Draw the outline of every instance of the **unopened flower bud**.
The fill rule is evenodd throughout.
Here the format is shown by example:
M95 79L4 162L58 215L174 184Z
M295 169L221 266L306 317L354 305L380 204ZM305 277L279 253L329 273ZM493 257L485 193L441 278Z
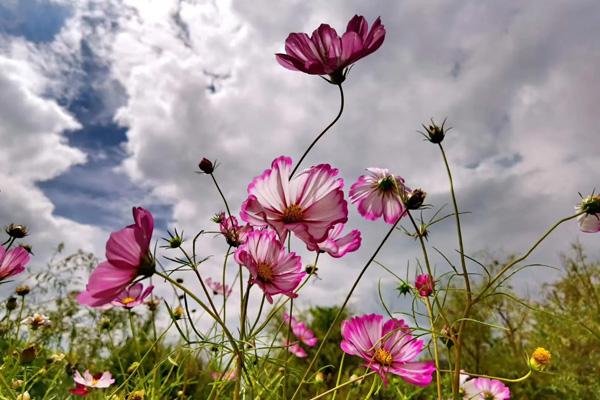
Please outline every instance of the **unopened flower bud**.
M315 274L317 273L318 269L317 265L309 264L305 267L305 272L310 275Z
M424 297L428 297L433 293L435 284L433 279L431 275L427 274L421 274L416 277L415 283L415 287L419 293L420 296Z
M28 235L28 230L26 226L24 225L16 224L12 223L5 228L5 232L11 237L16 239L20 239Z
M11 311L17 308L17 300L15 297L11 296L7 299L6 305L7 309L7 310Z
M405 295L409 293L411 289L411 286L406 282L402 281L398 287L397 288L400 294Z
M203 158L198 165L199 169L203 172L207 174L212 174L214 171L214 166L213 162L212 162L206 158Z
M132 392L127 396L127 400L144 400L145 392L144 390L139 390L137 391Z
M27 390L24 393L20 394L17 396L17 400L31 400L31 397Z
M173 317L175 320L179 320L182 319L184 314L184 310L182 306L177 306L173 311Z
M316 383L320 383L324 382L325 378L324 374L320 371L315 374L315 381Z
M26 285L21 285L23 286L19 286L15 289L15 293L20 296L23 297L30 293L30 287Z
M427 125L423 124L422 125L426 132L426 134L422 133L431 143L438 144L442 142L446 134L451 128L445 129L444 125L445 125L446 120L445 118L440 127L431 118L431 123Z
M13 379L11 385L14 390L18 389L23 385L24 381L19 379Z
M128 374L132 374L139 368L140 364L141 363L137 362L138 361L134 362L128 367L127 372Z
M405 204L406 208L410 210L414 210L418 209L422 206L424 201L426 197L426 193L420 189L416 189L411 192L407 193Z
M538 371L542 371L550 364L551 360L551 353L547 350L541 347L539 347L534 350L529 360L529 365L533 370Z
M99 323L101 329L103 330L107 330L111 328L111 322L110 318L106 317L102 317Z

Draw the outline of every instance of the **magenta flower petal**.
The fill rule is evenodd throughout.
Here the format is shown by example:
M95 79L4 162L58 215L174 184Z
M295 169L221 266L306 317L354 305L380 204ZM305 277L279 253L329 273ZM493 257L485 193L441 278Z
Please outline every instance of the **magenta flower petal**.
M30 256L28 252L23 247L17 247L7 250L2 246L0 244L0 281L12 276L22 273L25 269L26 264L29 262Z
M289 352L299 358L306 358L308 354L307 353L298 343L288 343L286 346Z
M342 257L349 252L357 251L361 244L361 233L357 230L353 230L344 236L341 236L345 224L341 223L338 223L329 231L326 239L316 245L312 244L308 246L308 250L326 252L333 257L338 258Z
M360 176L350 189L350 196L352 203L358 203L358 212L365 218L369 220L375 220L383 216L385 222L389 224L394 224L405 214L406 210L402 199L409 189L404 185L404 181L401 177L392 175L387 169L375 168L367 168L367 175Z

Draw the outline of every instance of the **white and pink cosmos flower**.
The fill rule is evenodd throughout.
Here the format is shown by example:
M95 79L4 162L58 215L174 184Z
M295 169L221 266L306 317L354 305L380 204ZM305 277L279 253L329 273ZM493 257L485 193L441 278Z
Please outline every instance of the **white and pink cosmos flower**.
M343 236L341 235L345 225L344 223L338 223L330 230L325 240L320 242L317 244L310 244L306 247L312 251L326 252L331 256L337 258L343 257L345 255L350 252L356 251L361 246L361 233L357 230L353 230L349 233Z
M435 366L433 361L419 362L415 360L423 350L424 344L422 340L415 339L412 335L409 328L402 320L392 319L383 323L383 315L370 314L356 317L343 321L341 327L343 339L341 343L341 348L345 353L362 357L365 361L365 366L377 372L387 385L387 373L398 375L408 383L419 386L425 386L431 383Z
M577 212L584 212L577 218L581 232L592 233L600 232L600 195L593 195L593 194L582 199L581 203L575 207Z
M152 285L148 286L144 291L143 283L137 283L122 291L111 303L112 305L122 307L127 309L131 309L143 303L146 298L153 292L154 286Z
M307 353L298 343L288 342L286 345L286 347L290 353L299 358L305 358L309 355Z
M220 282L214 281L209 277L205 279L205 281L206 285L212 290L214 295L223 295L224 297L228 297L232 294L232 290L228 285L224 285Z
M109 371L106 371L101 374L92 375L89 370L85 370L82 376L79 371L75 371L73 379L75 383L86 387L95 388L106 388L112 385L115 381Z
M25 269L26 264L29 262L30 256L26 249L22 247L17 247L7 250L2 246L0 244L0 282L9 277L22 273Z
M269 303L273 303L272 296L279 294L283 294L292 298L298 297L294 291L306 274L303 270L301 260L294 252L288 253L277 237L276 233L270 230L250 231L245 243L236 250L235 255L236 262L247 267L251 275L250 282L259 286L264 292Z
M389 224L394 224L405 214L406 208L403 202L403 198L409 190L405 187L403 177L392 175L388 169L378 168L367 168L367 174L360 176L356 182L352 185L349 195L352 203L358 203L358 210L361 216L369 220L377 220L383 215L384 221Z
M299 340L306 345L310 347L314 347L318 341L313 332L304 322L297 321L296 318L286 313L283 314L283 319L285 323L290 325L292 332L296 337Z
M343 187L343 179L337 177L339 171L327 164L317 165L304 170L294 177L290 178L292 163L291 158L282 156L273 161L271 168L266 170L259 176L255 177L248 187L248 198L242 205L241 218L252 225L259 227L269 226L279 234L279 239L284 242L290 230L309 246L316 246L327 239L329 231L336 223L346 223L348 216L347 202L344 198Z
M505 400L510 399L510 390L505 384L498 380L483 378L477 378L466 381L462 385L462 389L464 393L464 399L475 400Z
M228 216L222 211L218 216L219 223L221 232L225 238L228 245L234 247L238 247L245 242L247 234L252 230L252 227L248 224L240 226L238 221L236 217L232 215Z
M107 261L100 263L92 273L88 281L85 291L78 295L77 300L82 304L94 307L106 305L116 298L124 289L132 283L137 276L150 276L154 272L155 262L150 251L150 243L154 226L153 216L150 212L140 207L134 207L133 212L134 224L128 226L111 234L106 244L106 255Z

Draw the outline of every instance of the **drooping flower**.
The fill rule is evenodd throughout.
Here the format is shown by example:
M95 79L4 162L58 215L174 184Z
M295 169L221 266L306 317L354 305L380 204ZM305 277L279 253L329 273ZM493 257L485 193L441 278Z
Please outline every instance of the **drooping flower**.
M154 286L152 285L148 286L144 291L143 283L137 283L122 291L112 302L112 305L122 307L127 309L131 309L143 303L146 298L153 292Z
M350 252L356 251L361 246L361 235L359 230L353 230L349 233L343 236L341 236L345 223L338 223L330 230L325 240L316 244L310 244L306 247L312 251L327 252L331 257L339 258Z
M213 292L213 294L218 295L216 294L223 295L224 297L228 297L232 294L232 289L227 285L223 285L222 283L214 281L209 277L205 279L206 286L207 285Z
M252 230L252 227L248 224L240 226L236 217L232 215L233 216L227 216L223 211L218 215L218 219L221 233L223 234L226 240L227 244L233 247L238 247L245 242L247 234Z
M108 371L94 375L89 372L89 370L85 370L82 377L79 371L75 371L73 378L76 384L82 385L86 387L93 388L106 388L112 385L115 381L112 377L111 373Z
M336 223L346 223L348 213L347 206L342 189L344 180L336 177L339 171L327 164L318 165L304 170L294 177L290 179L292 160L288 157L281 156L273 161L271 168L266 170L259 176L255 177L248 187L248 199L242 204L241 219L255 226L269 226L276 230L282 243L290 230L308 245L315 246L326 239L329 231Z
M389 224L394 224L403 216L406 210L403 201L403 197L408 191L404 184L404 179L398 176L392 175L388 169L376 168L367 168L367 174L360 176L350 189L350 197L352 203L358 203L358 212L365 218L369 220L376 220L383 215L384 221Z
M345 33L340 37L332 27L326 24L322 24L314 31L310 37L305 33L290 33L285 43L285 54L280 53L276 54L277 61L284 67L288 69L314 75L329 75L331 83L338 84L343 82L347 73L347 67L377 50L382 44L385 38L385 29L381 22L380 18L377 18L369 31L367 22L364 17L355 15L349 22Z
M29 262L30 256L26 249L19 247L7 250L2 246L0 244L0 282L9 277L19 274L25 270L25 265Z
M344 352L351 355L356 355L363 358L367 367L377 372L387 384L386 374L391 373L399 376L407 382L419 386L427 386L432 380L432 375L435 370L434 362L430 361L420 362L414 361L422 351L424 347L423 341L414 338L410 332L409 328L403 320L391 319L383 323L383 315L370 314L356 317L343 321L341 327L343 339L340 346Z
M427 274L422 274L417 276L415 282L415 286L420 296L427 297L431 295L434 291L435 283L431 275Z
M463 391L464 389L464 399L475 400L503 400L510 399L510 389L500 381L486 378L477 378L466 381L462 386Z
M576 208L576 212L585 212L577 218L581 231L587 233L593 233L600 232L600 195L591 195L582 199L581 203Z
M288 253L276 236L276 232L269 230L260 231L253 231L248 234L246 243L239 247L235 253L236 262L247 267L251 275L250 282L259 286L265 294L268 301L272 303L272 295L283 294L293 298L298 296L293 292L306 274L302 269L301 259L294 252Z
M316 346L317 340L313 331L305 324L307 323L297 321L293 316L290 319L290 315L286 313L283 314L283 319L285 323L290 325L292 332L296 337L299 340L306 345L312 347Z
M299 358L306 358L308 354L307 353L298 343L289 343L289 341L286 345L287 348L290 353Z
M128 226L119 231L111 233L106 245L106 256L107 260L99 264L90 276L86 290L77 296L78 301L83 304L95 307L101 306L109 303L113 300L138 276L149 276L153 274L155 266L155 262L150 251L150 245L154 224L153 217L150 212L140 207L134 207L133 212L134 224Z
M31 316L27 317L21 321L21 324L28 325L29 325L32 330L37 330L37 329L46 327L51 325L51 320L46 316L42 314L36 313L35 313Z

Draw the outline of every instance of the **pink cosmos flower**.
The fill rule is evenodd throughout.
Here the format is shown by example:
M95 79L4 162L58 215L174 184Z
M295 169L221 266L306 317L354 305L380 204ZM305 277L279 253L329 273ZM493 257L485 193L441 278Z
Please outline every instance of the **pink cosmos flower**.
M281 242L285 240L290 230L308 245L315 246L326 239L329 231L335 224L347 222L347 206L342 189L344 180L336 177L339 171L327 164L322 164L307 169L290 179L292 160L288 157L283 156L274 160L270 169L265 170L261 175L255 178L248 187L249 198L242 204L241 219L255 226L269 226L278 232Z
M500 381L486 378L476 378L465 382L462 386L464 393L464 399L477 400L503 400L510 399L510 389Z
M223 285L222 283L214 281L209 277L205 279L206 286L207 285L213 292L213 294L218 295L216 294L223 295L224 297L228 297L232 294L232 289L227 285Z
M82 397L87 395L88 393L89 395L89 391L86 386L82 385L83 384L76 383L76 387L71 389L69 389L69 393L74 394L72 395L82 396Z
M220 222L220 231L224 236L228 244L233 247L238 247L245 242L248 232L252 230L252 227L248 224L240 226L236 217L232 215L231 217L227 216L223 211L218 215L218 219Z
M420 296L427 297L432 294L434 289L435 283L431 275L427 274L422 274L417 276L415 282L415 286Z
M339 258L350 252L356 251L361 246L361 236L360 231L354 230L342 237L341 234L345 224L341 223L338 223L330 230L325 240L315 245L311 243L307 246L309 250L316 251L327 252L331 257Z
M115 306L119 306L127 309L131 309L143 303L146 298L150 295L154 287L153 285L148 286L144 291L143 283L137 283L127 288L120 293L111 303Z
M213 380L218 381L232 381L236 379L236 373L235 368L231 370L226 372L222 372L216 371L211 372L211 376Z
M358 203L358 212L365 218L369 220L376 220L383 215L384 221L389 224L394 224L403 216L406 210L402 199L408 190L404 184L404 179L398 176L394 176L387 169L377 168L367 168L367 174L360 176L350 189L350 196L352 203Z
M377 372L387 384L386 373L391 373L399 376L409 383L420 386L427 386L432 380L432 375L436 368L432 361L420 362L414 361L423 350L424 344L422 340L417 340L412 336L408 327L403 320L391 319L383 323L383 315L369 314L343 321L341 327L343 339L341 343L341 348L345 353L362 357L367 367Z
M154 224L152 214L139 206L133 209L134 224L128 226L119 231L111 233L110 237L106 245L106 256L107 260L99 264L90 276L86 289L77 298L80 303L95 307L101 306L109 303L114 299L139 275L146 276L152 275L155 267L153 258L150 252L150 243Z
M25 269L26 264L29 262L30 256L26 249L22 247L16 247L7 251L3 246L0 245L0 282L9 277L22 273Z
M283 314L283 319L285 323L290 324L292 332L300 341L308 346L313 347L316 345L317 341L313 331L303 322L299 322L292 315L290 323L290 315L286 313Z
M92 388L106 388L112 385L115 381L109 371L105 371L104 373L93 375L87 369L82 376L79 371L75 371L74 378L75 383L81 385Z
M272 295L283 294L293 298L298 297L293 291L299 284L306 273L302 269L301 259L293 252L287 253L284 247L277 238L275 232L270 230L262 230L260 231L253 231L248 234L246 243L239 247L235 253L235 259L238 264L246 266L251 274L250 282L259 286L265 294L268 301L272 303Z
M587 233L593 233L600 232L600 195L592 195L582 199L581 203L575 207L577 212L586 212L577 218L581 231Z
M287 348L290 353L299 358L306 358L308 354L307 353L298 343L289 343L289 341L286 345Z
M355 15L349 22L345 33L340 37L334 29L326 24L322 24L314 31L310 37L305 33L291 33L286 40L285 45L286 54L278 53L275 58L282 66L288 69L314 75L329 75L332 83L339 84L343 82L347 73L346 68L360 59L376 51L382 44L385 38L385 29L378 17L369 31L367 22L364 17Z

